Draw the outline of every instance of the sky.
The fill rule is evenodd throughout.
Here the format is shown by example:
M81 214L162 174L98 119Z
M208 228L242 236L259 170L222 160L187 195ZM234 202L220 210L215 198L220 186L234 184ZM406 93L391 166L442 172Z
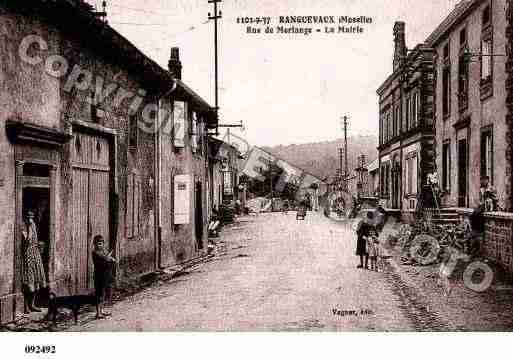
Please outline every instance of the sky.
M378 101L376 90L391 72L393 52L393 26L395 21L406 21L407 47L412 48L426 38L460 0L257 0L223 0L219 5L222 15L219 25L219 112L221 124L235 124L243 122L244 130L232 130L255 146L273 146L326 141L341 138L343 132L340 118L344 115L349 116L349 136L378 135ZM108 20L111 26L166 69L171 47L178 46L183 67L182 80L213 106L214 102L214 49L213 22L208 20L208 13L213 11L213 5L204 0L108 0ZM247 34L245 25L237 23L237 17L271 17L272 27L278 26L278 16L291 16L295 15L346 16L364 16L373 18L372 24L365 25L364 34L333 34L315 33L309 36L285 34ZM94 5L102 4L100 0L87 0Z

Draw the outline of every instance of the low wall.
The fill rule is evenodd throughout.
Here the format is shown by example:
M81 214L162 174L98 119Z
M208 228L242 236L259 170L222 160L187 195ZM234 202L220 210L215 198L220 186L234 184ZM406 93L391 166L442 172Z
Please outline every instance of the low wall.
M512 259L513 239L513 213L507 212L484 212L485 224L485 230L482 247L484 256L500 264L509 275L513 274L513 263ZM457 213L468 218L472 215L474 209L464 208L458 208Z
M503 267L509 274L513 273L512 249L513 247L513 213L505 212L485 212L486 224L484 243L484 252L485 256L501 264Z

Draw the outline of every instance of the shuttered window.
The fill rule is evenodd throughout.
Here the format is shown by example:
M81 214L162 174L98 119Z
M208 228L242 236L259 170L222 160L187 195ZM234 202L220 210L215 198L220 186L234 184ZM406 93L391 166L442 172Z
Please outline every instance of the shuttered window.
M142 203L141 196L141 182L139 177L134 173L128 175L127 181L126 216L126 238L139 238L141 233L140 229L141 215L141 207Z

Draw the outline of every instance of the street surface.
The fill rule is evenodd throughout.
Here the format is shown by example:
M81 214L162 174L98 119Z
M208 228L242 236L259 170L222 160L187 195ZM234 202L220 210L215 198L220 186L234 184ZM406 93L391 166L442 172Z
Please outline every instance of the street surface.
M398 294L394 277L387 273L378 273L356 268L355 239L350 223L341 223L310 212L304 221L296 221L295 212L288 212L246 217L234 225L222 231L217 255L199 268L158 287L153 287L115 304L110 318L88 322L68 329L74 331L152 331L215 330L219 331L282 330L339 330L343 331L364 330L414 330L416 325L404 297Z

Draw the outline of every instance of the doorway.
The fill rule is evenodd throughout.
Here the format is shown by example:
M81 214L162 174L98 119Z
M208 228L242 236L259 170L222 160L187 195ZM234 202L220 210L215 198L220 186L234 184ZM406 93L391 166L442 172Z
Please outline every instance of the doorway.
M462 139L458 141L458 207L467 207L467 175L468 171L467 166L467 139Z
M204 229L203 222L203 217L202 186L202 182L197 182L195 186L195 233L198 249L203 249L203 227Z
M50 174L48 166L28 163L23 167L23 175L21 195L22 205L21 212L23 224L24 219L29 211L33 212L40 252L47 282L50 282L51 245L50 217L51 215ZM49 294L48 288L43 288L36 297L36 306L43 307L47 307Z
M399 209L400 205L400 189L401 171L398 157L396 155L392 163L391 177L392 183L392 208L395 209Z
M106 248L111 249L110 232L110 180L111 176L110 161L110 146L107 139L99 136L76 132L72 141L73 189L73 217L74 273L75 294L89 294L93 288L93 265L91 255L93 248L93 238L97 235L102 235Z

